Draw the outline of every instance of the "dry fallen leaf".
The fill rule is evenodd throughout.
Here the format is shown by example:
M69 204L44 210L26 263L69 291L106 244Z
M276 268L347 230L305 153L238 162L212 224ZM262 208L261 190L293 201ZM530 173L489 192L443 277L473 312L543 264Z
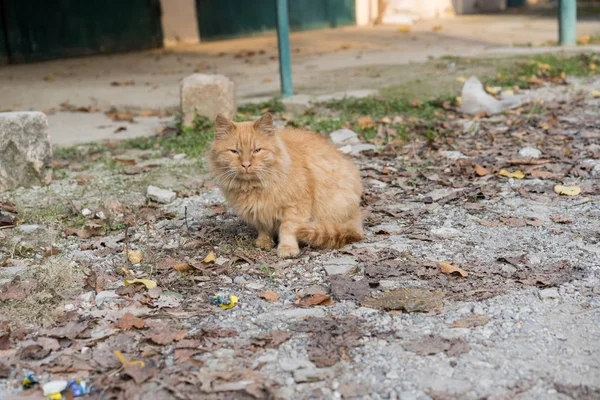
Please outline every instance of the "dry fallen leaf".
M410 26L406 25L401 25L403 26L399 26L398 29L399 32L407 33L411 31Z
M504 169L501 169L498 174L505 177L518 179L522 179L526 176L525 175L522 171L518 170L514 172L510 172Z
M136 164L136 160L134 159L115 158L114 158L114 161L118 164L128 166L135 166Z
M454 328L471 328L485 325L489 322L490 318L486 316L477 314L473 314L464 318L458 319L454 321L451 327Z
M592 95L595 99L596 98L600 97L600 90L595 90L593 92L592 90Z
M216 257L214 252L212 251L204 258L205 259L201 262L205 264L213 263L216 261Z
M182 262L184 263L179 263L174 265L173 268L178 271L181 272L188 272L193 269L188 263Z
M559 179L563 177L563 175L542 170L534 170L530 172L530 173L533 178L542 179Z
M260 293L259 297L271 302L275 302L279 300L280 298L279 294L271 290L266 290L261 293Z
M468 275L468 273L462 269L451 264L443 262L439 264L441 269L442 273L447 274L458 274L463 277L469 276Z
M482 166L478 164L474 164L476 165L474 166L476 174L480 176L485 176L490 174L490 171Z
M106 234L106 228L104 224L99 224L89 221L84 224L83 229L69 228L65 229L65 233L67 236L76 235L80 238L85 239L95 236L102 236Z
M551 68L551 66L550 65L546 63L542 63L538 62L537 65L538 68L544 70L550 70Z
M466 77L462 76L458 76L460 77L456 77L456 81L460 83L462 83L466 82Z
M179 341L185 338L187 334L187 330L172 331L168 329L163 329L150 332L149 337L154 343L161 345L167 345L175 341Z
M360 116L357 121L360 128L360 129L364 129L371 128L375 126L375 124L373 120L370 116Z
M407 312L428 312L438 310L443 306L444 300L444 295L443 291L439 289L434 290L405 288L386 292L380 297L365 297L361 303L361 305L368 307L387 310L403 310Z
M558 223L566 224L570 224L573 222L564 216L552 216L551 218L553 222Z
M126 286L137 283L140 283L146 286L147 289L151 289L157 287L157 283L155 281L148 279L133 279L131 280L125 280L123 281Z
M129 260L132 264L137 264L141 262L144 258L144 257L143 253L139 250L128 250L127 252L127 256Z
M122 316L115 324L116 327L121 329L126 330L130 329L134 327L140 329L145 326L145 321L135 316L132 313L128 312Z
M0 201L0 209L6 210L6 211L14 213L18 213L18 209L15 203L6 201Z
M317 293L309 297L300 300L297 304L304 307L316 306L317 305L328 306L333 305L333 301L330 296Z
M434 26L433 25L432 31L434 32L441 31L443 29L443 25L439 24Z
M580 44L585 45L589 44L590 40L591 40L591 36L587 34L586 34L579 36L577 39L577 43Z
M575 196L579 195L581 191L581 187L574 185L570 186L558 185L554 185L554 190L557 194L562 195L571 196Z

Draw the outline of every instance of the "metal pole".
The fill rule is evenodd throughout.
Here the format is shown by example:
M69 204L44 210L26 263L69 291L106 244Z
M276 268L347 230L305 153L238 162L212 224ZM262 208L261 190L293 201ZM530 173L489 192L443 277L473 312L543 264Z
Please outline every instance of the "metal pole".
M576 0L560 0L559 5L559 45L576 45L576 18L577 13Z
M276 13L279 59L279 63L281 87L283 97L291 97L293 94L291 64L291 58L289 36L289 26L288 5L287 0L276 0Z

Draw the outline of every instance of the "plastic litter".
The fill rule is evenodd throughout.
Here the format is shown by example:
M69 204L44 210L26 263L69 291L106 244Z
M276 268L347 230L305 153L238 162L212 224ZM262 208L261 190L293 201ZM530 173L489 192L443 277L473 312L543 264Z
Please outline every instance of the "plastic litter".
M90 392L90 388L85 381L83 381L79 379L73 379L75 380L70 380L68 381L68 385L70 389L73 396L74 397L79 397L89 393Z
M211 304L216 305L217 305L222 308L227 309L231 308L235 306L238 300L237 296L231 296L222 294L218 294L210 298L210 300Z
M498 100L486 92L483 85L477 77L471 76L465 83L462 90L462 104L460 108L461 112L469 114L485 113L492 114L497 114L502 112L507 109L518 107L522 103L520 96L512 95L502 95L501 100Z
M90 386L84 381L80 379L73 379L68 381L60 380L48 382L42 386L44 396L51 400L62 400L65 398L69 398L80 397L90 393ZM66 393L70 390L70 394Z
M61 392L65 391L68 386L68 382L64 380L59 380L55 381L51 381L46 383L42 386L43 394L53 400L62 398Z
M34 386L39 384L39 382L36 377L32 374L29 374L22 382L22 387L24 390L29 389Z

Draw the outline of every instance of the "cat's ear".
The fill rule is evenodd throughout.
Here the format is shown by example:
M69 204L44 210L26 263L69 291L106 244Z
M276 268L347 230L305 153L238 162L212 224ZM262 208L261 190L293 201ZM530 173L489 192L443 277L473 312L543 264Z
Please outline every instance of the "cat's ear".
M270 135L274 133L274 128L272 115L271 114L267 112L257 120L255 122L253 126L257 130Z
M225 137L235 129L235 126L231 120L220 114L218 114L215 120L215 138L220 139Z

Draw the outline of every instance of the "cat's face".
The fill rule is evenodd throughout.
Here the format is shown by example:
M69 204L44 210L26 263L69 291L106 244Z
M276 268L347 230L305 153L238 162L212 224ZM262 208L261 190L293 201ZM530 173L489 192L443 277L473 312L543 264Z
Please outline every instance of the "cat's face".
M230 184L236 181L257 181L264 182L272 173L280 152L274 133L271 114L265 114L256 122L235 123L220 115L216 118L216 129L215 138L211 151L214 171L218 178L224 183Z

